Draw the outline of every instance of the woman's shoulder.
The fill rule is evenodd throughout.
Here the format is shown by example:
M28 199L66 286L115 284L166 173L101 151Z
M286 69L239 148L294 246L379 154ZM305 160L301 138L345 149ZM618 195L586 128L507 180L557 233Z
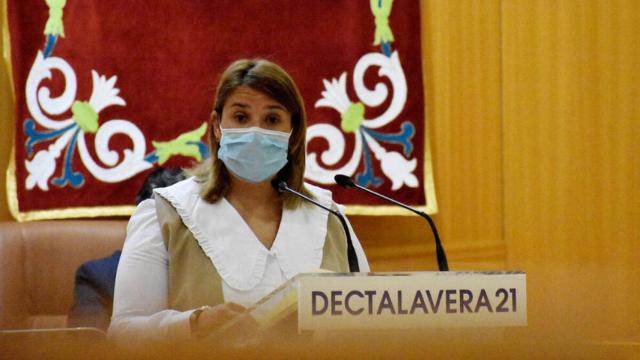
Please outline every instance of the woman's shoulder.
M331 191L327 189L304 182L304 187L314 198L322 204L328 207L339 210L339 211L344 212L344 207L333 200L333 195Z
M178 214L184 220L193 214L193 210L197 207L201 207L203 201L200 195L202 183L195 177L191 177L167 187L154 189L154 197L157 203L156 207L169 207Z
M328 206L334 203L332 197L332 193L330 190L304 182L304 189L314 197L315 199L323 204Z
M153 189L154 194L158 194L165 198L176 197L180 197L186 195L199 194L202 185L200 181L195 177L190 177L166 187Z

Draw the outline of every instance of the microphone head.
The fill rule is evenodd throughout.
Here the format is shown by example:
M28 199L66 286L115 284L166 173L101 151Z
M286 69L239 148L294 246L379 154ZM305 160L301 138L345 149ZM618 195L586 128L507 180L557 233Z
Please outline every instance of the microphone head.
M281 193L286 191L288 187L286 181L282 180L277 183L276 189Z
M334 179L336 183L342 187L347 188L351 188L355 187L355 184L351 178L345 175L340 174L336 175L335 175Z

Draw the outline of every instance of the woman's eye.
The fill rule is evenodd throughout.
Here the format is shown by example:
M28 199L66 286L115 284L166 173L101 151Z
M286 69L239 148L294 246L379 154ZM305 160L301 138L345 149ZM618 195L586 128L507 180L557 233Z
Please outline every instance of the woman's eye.
M234 115L234 119L239 122L243 122L247 120L247 118L245 114L239 113Z
M279 117L275 115L272 115L267 117L267 122L270 124L274 125L278 123L279 123L280 119Z

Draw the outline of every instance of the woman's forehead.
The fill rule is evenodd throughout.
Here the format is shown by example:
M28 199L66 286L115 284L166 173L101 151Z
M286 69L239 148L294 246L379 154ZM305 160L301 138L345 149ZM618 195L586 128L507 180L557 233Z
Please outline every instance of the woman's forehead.
M242 107L247 107L272 108L287 111L286 107L283 104L269 96L263 92L254 89L248 86L243 85L235 89L229 96L225 102L224 106L227 107L233 106Z

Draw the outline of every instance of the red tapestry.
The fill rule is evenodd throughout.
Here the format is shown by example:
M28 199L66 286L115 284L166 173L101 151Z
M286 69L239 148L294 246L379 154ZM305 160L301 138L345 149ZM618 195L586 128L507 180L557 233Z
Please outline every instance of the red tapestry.
M7 179L13 214L20 220L123 214L129 212L145 176L156 166L190 166L208 156L207 125L219 73L235 59L263 57L278 63L293 76L305 100L308 120L306 181L333 190L335 201L348 205L349 213L390 213L384 203L365 194L339 188L332 179L336 173L346 174L362 185L431 212L436 209L426 125L421 62L420 17L419 2L411 0L313 0L242 0L143 1L59 0L7 0L12 73L15 93L15 152Z

